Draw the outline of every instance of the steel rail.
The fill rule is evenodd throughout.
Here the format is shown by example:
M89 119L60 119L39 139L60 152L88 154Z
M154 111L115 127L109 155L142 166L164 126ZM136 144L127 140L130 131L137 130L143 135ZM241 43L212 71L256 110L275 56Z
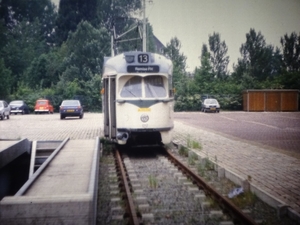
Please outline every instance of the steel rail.
M168 150L166 150L167 153L169 158L174 164L179 166L181 170L191 178L192 178L195 183L204 190L204 192L212 198L219 203L220 207L225 211L229 212L230 215L235 219L236 219L244 224L255 225L257 224L254 220L244 213L231 202L223 196L216 191L215 189L199 176L182 163Z
M128 209L129 213L130 224L134 225L138 225L140 224L136 212L132 198L132 197L126 175L122 160L120 154L118 150L116 150L115 153L119 169L120 169L121 174L122 178L122 182L124 186L126 194L125 196Z

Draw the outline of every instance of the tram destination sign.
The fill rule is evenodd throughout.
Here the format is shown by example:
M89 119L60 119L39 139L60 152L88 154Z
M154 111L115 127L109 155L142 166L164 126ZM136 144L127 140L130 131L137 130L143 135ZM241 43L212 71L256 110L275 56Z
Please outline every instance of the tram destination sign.
M159 72L159 66L157 65L129 65L131 66L127 66L127 72L134 73L142 73L155 72Z

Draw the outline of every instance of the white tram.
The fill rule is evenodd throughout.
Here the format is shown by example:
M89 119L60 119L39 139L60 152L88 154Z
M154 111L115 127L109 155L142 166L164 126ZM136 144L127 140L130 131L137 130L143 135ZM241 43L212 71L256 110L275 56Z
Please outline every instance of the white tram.
M127 143L138 145L168 144L172 141L174 96L172 81L172 74L173 66L171 61L164 56L155 53L143 52L126 52L113 57L105 58L102 80L103 87L102 91L104 119L104 133L105 137L114 140L119 144L123 145Z

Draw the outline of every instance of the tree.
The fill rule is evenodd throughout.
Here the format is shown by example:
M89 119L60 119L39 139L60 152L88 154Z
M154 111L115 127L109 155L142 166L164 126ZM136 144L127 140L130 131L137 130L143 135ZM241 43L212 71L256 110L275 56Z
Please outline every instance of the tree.
M247 74L247 76L250 76L260 82L265 80L269 77L272 77L280 72L280 66L281 68L280 59L280 52L278 48L274 49L274 47L270 45L267 45L263 36L260 32L256 33L254 29L250 29L250 32L246 36L246 42L241 46L240 51L242 58L239 58L237 66L234 67L235 72L234 76L238 79L241 79L243 75Z
M36 20L28 24L26 21L18 22L16 26L12 29L8 30L7 36L8 40L7 44L1 49L0 55L4 60L6 67L11 69L13 80L12 86L13 85L12 89L17 88L17 83L24 80L23 74L33 59L37 57L44 52L46 52L48 48L40 31L41 25L38 20Z
M43 17L44 19L45 11L49 10L53 10L55 9L55 5L50 1L52 0L2 0L0 6L0 19L4 19L6 26L10 27L15 24L15 21L24 21L32 22L36 19L42 20Z
M285 70L292 72L300 71L300 33L299 36L294 32L292 32L289 37L288 34L285 34L284 37L281 38L280 41L282 47L283 57L283 65Z
M180 87L180 83L182 82L182 79L185 79L186 60L186 56L185 56L181 53L180 52L181 44L178 38L176 37L175 37L171 39L170 43L167 43L166 47L163 52L165 56L169 57L173 63L173 82L176 88L176 89Z
M117 32L123 33L125 31L122 31L125 23L127 23L128 20L132 20L132 15L136 14L137 10L141 9L141 0L116 0L112 1L108 0L101 0L103 1L99 1L97 16L98 14L98 20L97 24L98 24L102 27L104 27L109 30L110 29L114 26L116 27Z
M47 54L42 54L38 57L33 60L30 65L26 70L24 74L25 78L24 79L26 84L31 87L38 88L51 88L52 85L57 83L59 79L59 77L61 66L61 57L58 56L55 51L53 51Z
M73 32L77 29L77 25L82 21L88 21L93 27L98 28L105 28L108 30L112 29L113 26L115 26L118 33L123 33L124 24L129 24L128 21L132 19L132 13L141 7L140 0L113 0L115 1L108 0L104 0L100 1L96 0L61 0L59 5L59 9L57 21L57 29L58 41L59 46L63 42L67 40L69 32Z
M40 32L48 42L53 42L53 32L55 27L56 11L55 5L49 0L2 0L0 6L0 20L2 20L5 27L11 30L21 22L32 23L38 20L41 25Z
M56 23L57 27L57 36L58 40L57 41L59 45L63 42L67 40L69 32L73 32L77 29L77 25L82 21L87 21L91 24L95 24L96 23L97 13L97 8L98 10L97 4L98 0L60 0L59 7L58 15Z
M1 57L0 59L0 81L1 79L0 86L0 99L4 99L6 97L10 94L10 90L12 79L11 74L12 74L10 70L5 66L4 61Z
M214 73L217 78L224 79L227 73L227 68L229 61L229 56L226 56L227 54L228 49L224 40L222 43L220 39L220 34L214 32L213 35L209 36L210 57L210 58L212 65L212 72Z
M201 62L201 66L200 67L195 69L195 73L194 77L197 88L197 92L200 93L210 92L209 87L211 83L212 81L213 83L214 77L213 68L211 64L211 57L210 53L206 44L203 44L200 58Z
M110 39L107 31L105 28L99 29L95 29L88 21L84 21L79 23L76 31L70 34L68 39L65 44L66 45L67 55L64 60L64 66L66 69L72 66L78 68L78 73L74 74L67 79L71 80L77 78L84 81L88 81L93 75L101 73L103 64L104 56L110 54L110 47L108 43L110 43Z

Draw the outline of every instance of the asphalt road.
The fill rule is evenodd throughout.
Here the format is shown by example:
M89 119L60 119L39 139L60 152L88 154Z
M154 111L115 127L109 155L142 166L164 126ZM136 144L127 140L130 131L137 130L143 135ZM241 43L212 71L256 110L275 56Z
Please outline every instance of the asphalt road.
M228 137L235 138L267 146L294 153L300 154L300 112L226 112L214 113L192 112L185 112L175 113L174 117L176 121L180 121L190 126L215 132Z

